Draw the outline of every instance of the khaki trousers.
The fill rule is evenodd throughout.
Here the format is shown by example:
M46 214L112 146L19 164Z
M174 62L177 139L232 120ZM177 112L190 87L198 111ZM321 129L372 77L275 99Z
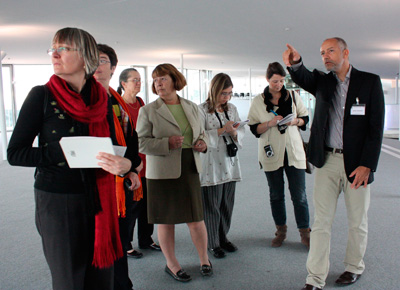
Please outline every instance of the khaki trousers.
M346 253L344 262L346 271L358 274L363 272L365 267L363 259L366 249L367 244L368 224L367 214L370 202L370 186L351 189L351 184L347 179L344 167L343 154L327 152L326 162L322 168L315 168L314 194L313 199L315 209L314 222L312 229L310 243L310 250L308 255L307 264L308 275L305 283L321 288L325 287L325 282L329 269L329 261L331 232L331 228L337 206L337 201L340 193L343 191L347 211L348 225L348 237Z

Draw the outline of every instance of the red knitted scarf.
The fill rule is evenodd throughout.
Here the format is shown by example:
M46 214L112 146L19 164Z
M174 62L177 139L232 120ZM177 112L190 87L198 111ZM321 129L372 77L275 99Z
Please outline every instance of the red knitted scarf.
M119 230L115 192L115 180L113 175L101 169L96 169L96 181L101 207L101 211L96 214L95 219L95 230L94 253L92 264L99 268L105 268L113 265L114 261L123 256L123 252L119 234ZM110 137L110 131L106 116L108 109L108 96L104 88L92 77L86 81L91 88L90 105L87 107L81 95L69 88L65 81L54 74L46 85L59 106L64 110L74 119L83 123L88 124L90 136L103 137Z

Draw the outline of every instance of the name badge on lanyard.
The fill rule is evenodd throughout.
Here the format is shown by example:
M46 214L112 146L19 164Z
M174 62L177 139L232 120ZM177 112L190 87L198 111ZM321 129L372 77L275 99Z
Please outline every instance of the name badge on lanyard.
M364 104L359 104L359 100L360 99L356 98L356 102L358 103L352 105L351 110L350 114L353 115L365 115L365 111L366 105Z

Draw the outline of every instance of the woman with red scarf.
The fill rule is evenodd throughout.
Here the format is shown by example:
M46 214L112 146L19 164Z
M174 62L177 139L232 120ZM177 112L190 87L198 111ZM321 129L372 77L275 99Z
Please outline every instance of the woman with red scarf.
M113 289L113 262L123 254L119 235L117 213L115 180L114 175L124 175L131 171L132 163L129 159L102 152L98 154L100 168L92 169L70 169L59 144L61 137L80 136L111 137L115 144L115 135L112 111L106 91L92 76L99 63L99 55L96 42L90 34L78 28L65 28L58 31L53 38L52 46L48 51L52 58L54 74L46 85L34 87L25 100L8 147L8 160L11 165L36 167L34 190L36 206L36 226L42 238L43 250L52 275L53 289ZM33 147L32 143L39 134L39 147Z

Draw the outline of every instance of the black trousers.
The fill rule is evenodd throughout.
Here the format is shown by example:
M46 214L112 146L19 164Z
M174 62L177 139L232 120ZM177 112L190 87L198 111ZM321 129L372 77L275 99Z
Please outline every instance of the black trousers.
M131 214L129 218L128 224L129 230L129 241L128 250L133 249L131 244L133 240L136 221L138 219L138 241L139 247L145 247L150 245L154 242L152 238L152 235L154 231L154 225L148 223L147 210L147 185L146 178L142 177L141 179L143 190L143 198L139 201L132 201L133 196L130 197L131 202L132 200Z
M115 262L114 267L114 290L131 290L133 286L132 282L129 277L129 273L127 257L127 250L129 250L130 242L130 224L133 217L133 207L135 202L133 202L133 192L125 187L125 194L126 218L119 218L119 223L120 237L123 249L124 256Z
M83 194L63 194L47 192L41 190L35 189L35 199L36 207L35 216L37 229L42 239L43 251L51 273L53 290L113 290L113 267L105 269L99 269L92 266L93 253L94 249L94 215L88 213L87 195Z

